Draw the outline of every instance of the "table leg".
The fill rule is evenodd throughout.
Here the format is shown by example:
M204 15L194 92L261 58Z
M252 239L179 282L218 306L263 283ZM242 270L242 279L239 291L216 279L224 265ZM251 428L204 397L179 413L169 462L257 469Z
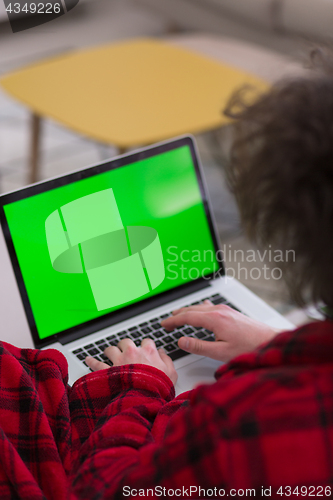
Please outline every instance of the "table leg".
M41 119L40 115L32 114L31 119L31 147L30 154L29 177L29 183L33 183L37 182L39 176L40 144Z
M126 153L127 152L127 148L125 147L118 147L118 155L122 155Z

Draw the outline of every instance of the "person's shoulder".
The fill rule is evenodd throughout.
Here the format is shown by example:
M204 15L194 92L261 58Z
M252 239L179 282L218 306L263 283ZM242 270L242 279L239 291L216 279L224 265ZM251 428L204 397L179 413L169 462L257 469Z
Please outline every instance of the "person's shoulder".
M331 403L333 388L333 324L328 322L310 324L293 331L280 334L273 341L254 352L240 356L224 366L216 383L199 387L190 394L190 404L193 414L191 422L204 421L208 424L200 428L201 442L210 443L222 461L227 447L228 451L228 469L250 474L249 464L258 463L263 465L260 473L262 482L279 488L282 484L289 485L291 480L290 471L292 471L292 484L329 484L326 446L328 428L332 428ZM244 477L253 477L242 475L240 484L244 484ZM313 457L316 457L317 470L314 467Z

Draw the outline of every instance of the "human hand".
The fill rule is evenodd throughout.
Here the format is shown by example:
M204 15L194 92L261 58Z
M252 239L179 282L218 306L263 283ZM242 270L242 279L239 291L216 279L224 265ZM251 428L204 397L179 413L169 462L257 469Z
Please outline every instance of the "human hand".
M170 330L187 324L196 327L202 327L213 332L215 336L215 342L210 342L186 336L182 337L177 341L180 348L187 352L204 356L221 361L226 362L238 355L248 352L253 350L263 343L268 341L275 337L280 331L272 328L263 323L248 317L223 304L214 306L208 299L202 304L186 307L173 311L173 315L166 319L161 324L165 329Z
M149 365L157 368L164 372L169 377L175 386L178 376L174 366L173 362L163 349L157 349L153 340L151 339L142 339L141 347L137 347L131 339L125 338L120 341L117 346L112 346L105 349L104 353L112 362L114 366L118 366L137 363ZM87 365L94 371L110 368L108 364L99 361L92 357L87 357L86 360Z

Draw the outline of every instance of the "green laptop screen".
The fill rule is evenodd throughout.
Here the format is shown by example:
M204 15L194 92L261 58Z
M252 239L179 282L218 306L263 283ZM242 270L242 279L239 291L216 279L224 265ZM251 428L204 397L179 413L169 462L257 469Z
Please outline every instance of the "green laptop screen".
M214 272L219 268L190 150L187 145L105 172L13 202L3 207L40 339L45 338L134 303Z

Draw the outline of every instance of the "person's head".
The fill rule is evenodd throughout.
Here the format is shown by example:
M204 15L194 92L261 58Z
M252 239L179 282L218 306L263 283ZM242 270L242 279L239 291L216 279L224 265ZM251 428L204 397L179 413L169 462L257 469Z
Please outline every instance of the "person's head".
M317 51L316 56L319 63L311 76L277 83L273 88L250 105L246 105L246 89L233 96L226 110L227 115L236 119L234 140L228 173L229 183L237 199L243 224L248 236L260 246L269 244L278 249L295 251L296 261L285 262L283 268L285 277L294 298L300 303L305 303L309 290L311 300L320 300L333 309L333 56L319 56Z

